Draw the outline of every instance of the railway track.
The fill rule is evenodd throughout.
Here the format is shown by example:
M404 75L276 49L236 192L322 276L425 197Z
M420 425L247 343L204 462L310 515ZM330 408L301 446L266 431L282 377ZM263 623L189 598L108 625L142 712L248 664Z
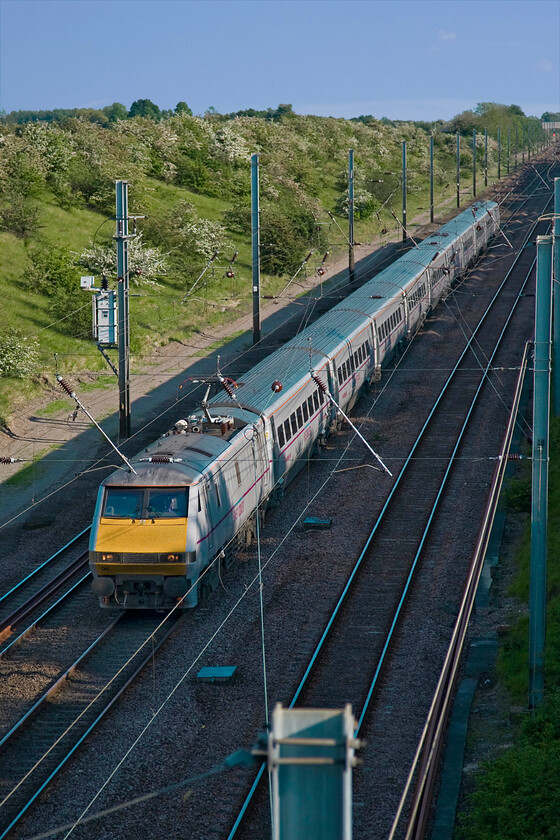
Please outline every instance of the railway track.
M84 543L90 530L89 526L74 537L0 597L0 657L12 635L21 629L25 622L42 609L56 600L65 597L60 593L63 589L67 592L89 577L88 567L88 552L84 548Z
M430 535L444 497L446 483L461 449L462 442L478 404L495 386L489 379L507 332L536 264L535 251L524 246L535 236L546 232L548 223L537 221L531 228L512 266L449 377L402 468L330 619L290 706L331 707L350 702L358 719L358 735L368 715L395 635L406 611L407 598L414 587L420 559L429 549ZM263 764L227 839L254 836L254 832L269 829L265 791L258 783L266 771ZM495 342L496 320L502 325ZM473 368L473 357L480 369Z
M153 614L119 615L13 726L0 741L0 839L7 836L99 723L129 685L152 659L157 651L184 618L184 613L175 612L166 618Z
M81 657L76 667L68 669L69 673L67 677L61 681L60 685L57 687L57 691L59 692L57 696L62 697L62 691L66 692L67 686L71 686L75 678L75 674L80 674L80 667L87 661L89 661L90 652L93 654L101 648L97 648L97 642L96 645L91 647L91 651L87 653L87 656L83 661ZM11 830L11 826L15 824L15 823L29 808L31 804L36 798L37 796L44 788L49 779L53 777L51 773L48 777L47 782L40 783L38 788L32 796L25 805L21 806L16 806L14 810L19 810L15 820L14 819L8 828ZM2 823L4 822L4 818L2 813L4 804L5 802L6 806L11 799L10 808L11 808L16 800L17 791L18 791L26 785L27 785L27 778L25 782L18 786L17 790L7 798L4 795L3 801L0 805L0 819L2 819ZM73 754L73 753L77 747L72 747L68 755L59 761L59 763L56 768L56 772L57 771L62 768L68 759L69 755ZM37 709L38 715L38 719L42 717L43 713L42 709L47 707L52 701L46 700L42 703L48 705L42 705ZM18 731L13 737L19 737L26 731L25 728L28 724L22 724L23 729ZM3 764L4 758L3 749L0 744L0 764ZM103 715L104 716L106 709L97 716L97 720L100 720ZM28 718L29 723L34 718L34 714L30 714ZM8 831L5 831L0 837L4 837ZM78 744L82 742L83 738L78 739ZM134 678L133 676L127 681L130 682ZM15 740L11 743L16 744L18 740ZM38 779L40 776L36 776L33 778ZM520 205L523 206L523 202L520 202ZM71 694L68 694L68 697L71 697ZM91 731L91 729L88 729L87 732ZM86 736L84 734L84 739ZM45 720L48 718L44 718ZM8 813L7 811L4 813ZM472 358L471 363L472 365ZM57 747L58 750L58 744Z

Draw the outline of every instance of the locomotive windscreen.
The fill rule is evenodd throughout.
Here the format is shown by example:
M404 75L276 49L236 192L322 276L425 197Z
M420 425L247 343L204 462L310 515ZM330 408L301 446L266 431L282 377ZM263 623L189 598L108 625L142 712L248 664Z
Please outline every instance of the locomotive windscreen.
M129 488L107 487L102 516L109 518L143 518L147 519L164 518L186 518L188 506L188 487L175 488L171 487L159 488Z

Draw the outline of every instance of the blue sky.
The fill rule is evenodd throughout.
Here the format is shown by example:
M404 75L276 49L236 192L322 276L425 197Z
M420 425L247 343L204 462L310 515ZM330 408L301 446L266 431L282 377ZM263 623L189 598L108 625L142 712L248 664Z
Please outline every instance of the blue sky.
M117 100L128 107L135 98L150 98L162 108L173 108L179 100L186 100L196 114L212 106L221 112L291 103L297 112L346 117L369 113L396 119L446 119L482 100L520 105L527 114L539 115L546 110L560 111L560 0L303 0L0 0L0 107L10 110L64 107L102 107Z

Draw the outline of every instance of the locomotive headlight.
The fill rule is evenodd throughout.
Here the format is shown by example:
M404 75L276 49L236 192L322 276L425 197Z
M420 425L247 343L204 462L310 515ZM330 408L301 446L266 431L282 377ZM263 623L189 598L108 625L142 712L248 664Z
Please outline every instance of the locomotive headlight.
M184 554L178 553L171 553L165 554L160 555L160 562L181 562L179 561L185 562L185 558Z
M119 554L111 553L102 553L100 559L104 562L119 562L120 560L120 556Z

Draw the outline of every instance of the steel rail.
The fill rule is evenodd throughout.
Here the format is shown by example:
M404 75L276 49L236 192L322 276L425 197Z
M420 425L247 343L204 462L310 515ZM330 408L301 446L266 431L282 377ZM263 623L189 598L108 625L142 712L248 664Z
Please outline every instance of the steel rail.
M22 728L41 708L50 698L56 694L64 682L75 672L78 667L85 659L103 640L108 633L113 630L117 623L121 620L122 616L119 614L112 622L98 637L53 684L43 694L34 704L6 734L0 741L0 751Z
M410 452L394 484L379 516L349 577L342 593L326 626L298 687L288 707L293 709L307 682L322 648L332 628L370 545L393 498L425 432L461 362L469 350L479 330L489 314L521 257L525 247L541 220L537 218L519 247L517 255L468 341L456 364L443 387ZM260 768L242 807L226 840L233 840L240 827L266 768L264 762ZM374 685L377 682L380 670L379 665L368 693L367 704L371 701ZM366 712L366 707L361 712L356 734L358 733ZM532 263L523 285L524 287L535 264L536 258ZM385 657L389 646L390 639L385 644L382 656ZM478 389L487 379L488 365ZM390 637L393 634L396 624L396 617L390 629ZM518 293L512 309L516 307L522 292ZM550 199L539 216L547 209L552 199ZM398 607L399 613L402 608L402 600ZM433 518L431 514L428 528ZM450 465L454 462L451 457Z
M497 509L520 404L531 342L527 342L525 348L508 423L493 477L490 492L473 554L463 597L451 639L434 696L389 836L389 840L393 838L398 827L413 778L422 755L415 791L411 803L405 840L420 840L424 837L437 776L438 760L442 750L445 728L453 702L455 688L461 665L464 642L469 623Z
M88 552L85 551L36 592L26 601L6 617L0 620L0 643L14 632L14 628L20 623L34 610L42 604L62 586L88 566Z
M169 614L174 617L160 639L150 646L148 651L133 668L131 673L117 691L104 702L100 711L96 713L95 719L81 732L76 732L77 738L61 759L57 761L56 766L48 774L22 806L17 805L17 812L0 835L0 840L5 838L38 798L103 719L107 713L144 668L148 664L153 661L153 657L173 632L185 619L185 612ZM71 675L86 658L91 655L114 627L123 620L123 616L119 615L99 636L67 671L23 717L0 742L0 751L6 748L10 740L31 723L55 691L59 691ZM20 786L27 781L57 745L76 725L89 709L93 707L115 679L132 661L149 639L163 627L164 622L169 619L164 619L138 648L124 665L105 684L97 693L94 699L83 709L43 755L15 786L0 804L0 814L3 807Z
M6 653L26 638L31 632L37 628L42 621L46 618L68 597L82 584L90 578L89 570L85 575L78 580L73 586L62 595L52 604L36 619L14 639L10 643L0 650L0 658L4 657Z
M521 289L514 302L495 346L473 398L460 431L439 489L427 522L425 530L418 547L400 600L380 659L363 708L358 720L356 735L358 735L374 691L395 629L409 589L422 551L438 507L446 483L465 432L481 391L486 382L493 360L499 348L504 335L518 304L519 300L536 264L536 256L528 271Z
M533 225L515 260L482 316L450 374L432 408L390 492L379 516L366 542L319 642L292 701L290 707L294 706L309 676L322 647L331 629L349 590L358 570L362 563L372 541L392 501L395 497L409 465L446 391L454 378L460 364L468 352L480 328L491 311L521 256L522 249L539 223L538 219ZM487 374L485 370L482 382L485 381ZM531 266L530 273L535 263L536 257ZM514 307L517 303L519 295L515 300Z
M91 525L88 526L75 536L61 548L57 550L54 554L37 567L31 572L0 597L0 603L1 603L53 561L68 548L80 539L86 533L91 530Z

